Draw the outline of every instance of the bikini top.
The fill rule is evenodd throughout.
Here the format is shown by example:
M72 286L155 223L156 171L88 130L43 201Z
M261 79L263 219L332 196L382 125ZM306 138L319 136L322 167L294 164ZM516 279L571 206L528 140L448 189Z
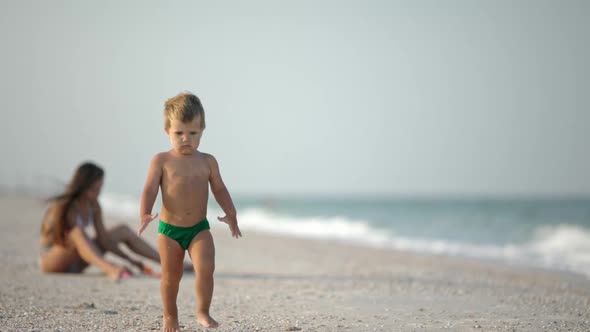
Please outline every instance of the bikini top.
M84 220L81 215L77 215L76 220L76 224L82 228L83 229L93 224L93 218L92 214L90 214L87 220Z
M90 227L88 226L93 226L94 222L92 213L89 216L85 221L79 213L76 217L76 223L89 237L93 237L95 231L94 227Z
M93 226L94 222L93 218L93 214L91 213L85 221L80 214L77 215L75 221L77 226L79 226L84 232L87 236L91 238L95 238L96 234L95 227L90 227L88 226ZM49 242L49 243L42 244L42 248L43 247L47 249L49 248L54 244ZM49 211L48 209L44 218L43 225L45 225L45 224ZM70 231L68 230L64 230L64 234L66 235Z

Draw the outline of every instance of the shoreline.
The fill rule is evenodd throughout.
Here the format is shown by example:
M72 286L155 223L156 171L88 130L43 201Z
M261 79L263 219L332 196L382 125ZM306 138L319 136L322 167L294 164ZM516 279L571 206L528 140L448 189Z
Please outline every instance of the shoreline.
M232 239L227 228L215 226L212 231L216 246L216 285L212 306L212 315L222 324L218 331L511 331L590 331L590 280L574 273L525 267L454 256L437 256L339 243L335 242L245 231L242 239ZM143 276L113 283L92 267L82 275L43 274L38 271L36 263L38 233L43 207L41 201L19 195L0 194L0 206L6 221L1 223L0 260L4 268L0 272L0 325L7 331L81 331L148 331L161 329L161 306L158 280ZM179 316L184 331L201 331L195 320L194 274L188 272L182 279L178 298ZM150 225L142 237L155 246L156 227ZM105 217L106 227L113 226L121 221ZM150 263L157 271L159 266Z
M410 259L419 260L443 260L456 263L470 265L479 266L483 268L518 271L524 273L540 273L548 275L552 275L557 278L585 283L590 281L590 277L582 273L574 271L534 265L535 264L520 263L507 261L497 258L490 258L461 255L454 255L443 253L439 254L426 252L421 252L409 250L383 247L360 242L346 243L346 241L334 239L323 239L287 234L276 233L261 231L253 231L246 228L246 234L258 238L264 241L270 238L282 239L284 241L300 241L306 243L314 243L321 245L346 248L350 250L362 250L373 251L385 256L389 254L394 255L406 256ZM216 232L224 232L224 226L211 226Z
M275 229L248 224L242 221L242 229L248 232L273 236L298 239L306 241L319 241L363 248L401 252L411 255L441 257L480 262L501 266L506 265L516 269L532 270L570 274L581 276L590 280L590 270L571 267L572 263L568 261L567 266L552 266L556 263L548 264L542 262L544 257L530 256L526 254L529 249L526 242L499 244L487 243L493 252L480 252L479 244L468 242L453 242L444 238L425 240L425 242L437 243L437 248L421 245L412 245L392 243L398 240L391 237L388 244L381 239L374 241L372 232L368 237L352 237L340 239L326 234L304 233L300 234L288 233L280 227ZM102 198L108 197L106 206L115 205L114 211L102 210L106 218L124 223L133 224L129 217L132 204L128 200L131 196L105 193ZM30 190L23 189L10 191L0 187L0 197L17 197L41 202L52 195L35 193ZM566 197L567 199L576 198L583 202L588 199L584 196L565 196L561 197L545 196L525 196L518 201L552 200ZM459 197L449 197L447 201L476 201L480 199L490 199L485 196L478 196L465 198ZM400 196L400 199L419 200L427 201L433 198L429 196L419 197L407 196L409 197ZM215 204L211 204L209 214L211 216L220 212ZM466 254L472 246L479 254ZM492 197L497 201L508 201L503 197ZM516 252L525 253L517 258L511 254ZM421 238L407 238L411 241L421 241ZM123 199L122 208L120 208L118 199ZM259 196L249 196L249 201ZM441 245L450 249L438 249ZM219 223L211 221L212 227ZM135 215L135 206L131 215ZM116 214L108 214L112 211ZM434 198L439 202L439 198ZM504 253L508 249L508 254Z

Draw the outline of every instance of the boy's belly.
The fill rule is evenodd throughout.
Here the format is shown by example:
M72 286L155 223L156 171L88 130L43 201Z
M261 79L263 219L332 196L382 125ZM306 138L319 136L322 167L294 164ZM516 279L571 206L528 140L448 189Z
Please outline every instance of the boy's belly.
M207 214L207 208L208 190L203 193L195 193L191 195L181 196L173 196L163 193L162 198L161 220L167 223L178 226L186 227L191 226L206 218Z
M171 211L162 206L162 210L160 215L160 219L165 222L172 225L184 227L188 227L192 226L196 224L200 221L206 218L207 213L206 208L202 211Z
M196 175L190 176L171 175L165 176L162 182L162 204L161 219L165 222L173 225L185 227L193 225L206 218L207 210L207 203L209 190L207 178Z

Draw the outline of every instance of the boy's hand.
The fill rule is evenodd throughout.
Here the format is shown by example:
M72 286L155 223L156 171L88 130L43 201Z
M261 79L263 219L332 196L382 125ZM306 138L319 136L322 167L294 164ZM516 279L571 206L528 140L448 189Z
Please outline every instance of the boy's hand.
M146 214L142 216L142 223L139 228L137 232L138 237L143 232L150 222L158 217L158 213L154 214Z
M242 236L241 232L238 227L237 220L235 216L227 216L227 215L223 217L218 217L218 221L224 222L228 224L233 237L238 238Z

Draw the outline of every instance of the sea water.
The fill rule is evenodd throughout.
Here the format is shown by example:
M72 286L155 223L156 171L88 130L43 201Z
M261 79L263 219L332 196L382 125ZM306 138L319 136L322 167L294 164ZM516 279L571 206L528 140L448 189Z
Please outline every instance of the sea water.
M251 230L307 238L321 239L359 245L441 255L452 255L504 261L513 264L532 266L576 272L590 277L590 199L414 199L392 198L288 198L284 197L246 198L236 197L235 203L239 213L239 224L243 231ZM100 200L107 213L136 218L139 204L137 199L104 193ZM211 204L208 217L213 220L222 213L218 206Z

